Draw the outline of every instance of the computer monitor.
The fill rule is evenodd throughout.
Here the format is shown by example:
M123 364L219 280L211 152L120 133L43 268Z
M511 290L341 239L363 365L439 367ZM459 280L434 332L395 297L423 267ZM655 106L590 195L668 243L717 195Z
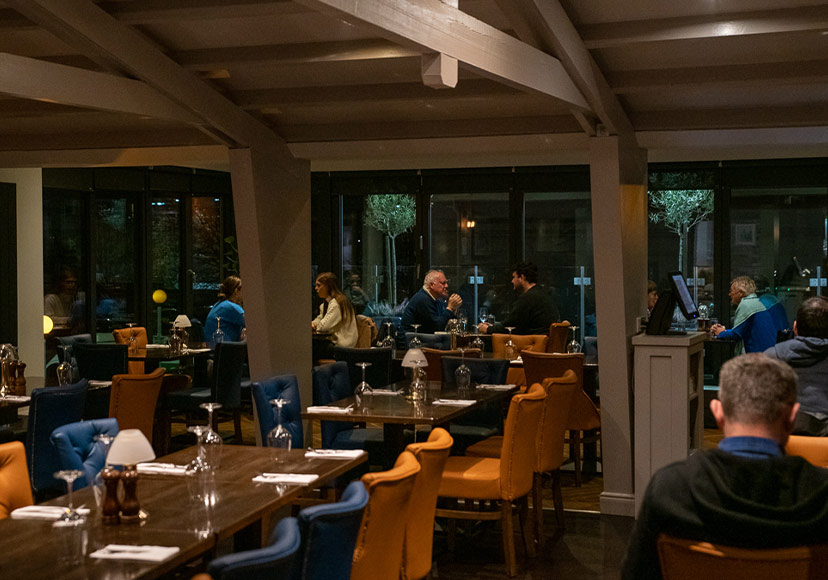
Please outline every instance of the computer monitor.
M682 313L687 320L691 320L698 317L698 310L688 288L685 278L681 272L671 272L669 275L672 289L679 307Z
M679 272L671 272L668 276L671 288L659 294L659 298L650 315L646 331L647 335L686 334L682 331L670 331L674 311L677 305L684 317L690 320L698 317L698 312L683 275Z

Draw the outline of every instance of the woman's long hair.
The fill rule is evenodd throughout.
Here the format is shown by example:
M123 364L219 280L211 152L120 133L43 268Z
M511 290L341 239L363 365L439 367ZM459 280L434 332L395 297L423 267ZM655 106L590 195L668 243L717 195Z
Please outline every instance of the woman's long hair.
M221 283L218 296L219 296L220 301L225 300L229 300L237 288L242 285L239 277L234 275L229 276Z
M326 287L329 296L336 300L339 304L342 315L343 321L348 322L355 317L355 311L350 301L345 294L341 291L338 278L333 272L323 272L317 276L317 281Z

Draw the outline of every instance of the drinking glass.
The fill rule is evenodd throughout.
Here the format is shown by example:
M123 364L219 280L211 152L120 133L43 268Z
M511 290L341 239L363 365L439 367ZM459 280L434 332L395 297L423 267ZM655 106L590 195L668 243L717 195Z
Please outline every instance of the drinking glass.
M205 471L209 471L210 467L206 459L204 445L201 437L208 427L200 425L188 426L187 430L195 434L197 442L197 453L195 458L187 465L187 475L197 474Z
M566 350L567 353L580 353L582 348L581 345L577 340L577 334L576 332L578 328L577 326L570 326L570 330L572 333L572 339L567 343Z
M137 332L134 328L136 323L132 322L126 324L129 329L130 329L130 333L126 341L128 348L128 354L135 354L138 349L137 338Z
M396 344L396 340L392 334L392 329L393 323L390 321L386 321L385 324L387 328L385 337L383 339L379 344L380 347L390 347L392 350L392 358L395 357Z
M424 359L416 359L412 361L413 366L412 371L412 382L410 386L410 398L415 401L424 400L427 388L427 383L424 377L425 372L424 372L423 367L426 362Z
M516 346L512 340L512 332L515 327L506 327L509 333L509 336L505 345L505 354L506 358L510 360L514 360L518 358L519 354L518 350Z
M67 512L63 513L55 525L58 525L62 522L68 522L81 520L85 520L84 516L75 511L73 501L73 484L75 480L83 475L83 471L79 470L61 470L54 473L54 477L65 481L67 486L68 504Z
M220 325L220 317L217 317L217 327L213 334L212 338L214 343L217 344L224 341L225 333L221 330Z
M461 364L455 369L455 380L457 388L459 392L466 392L470 386L471 376L470 368L465 364L464 357L465 348L460 348L461 358Z
M277 398L269 401L276 409L276 418L277 422L276 427L269 432L267 436L267 445L271 450L271 456L274 462L282 462L287 459L290 450L292 445L292 438L290 432L282 425L282 407L289 401L285 399Z
M96 474L92 483L96 504L100 513L103 504L103 500L105 493L105 483L102 475L103 471L109 467L108 458L109 449L114 438L112 435L102 433L95 436L93 439L103 447L104 458L104 467Z
M365 410L370 408L373 392L373 390L366 380L366 368L373 363L368 362L357 362L356 365L362 368L362 381L357 386L354 393L355 403L355 408L359 410Z
M71 360L71 346L67 345L60 345L63 352L62 362L58 365L56 373L59 386L64 386L72 383L73 375L73 371L70 360Z
M484 351L484 347L485 345L481 337L478 334L469 344L470 348L479 349L482 355Z
M487 308L485 307L480 307L478 310L478 317L480 321L480 323L486 323L488 320L489 312Z
M409 344L409 349L418 349L422 348L422 342L416 335L421 324L413 324L411 325L414 330L414 335Z
M204 452L205 461L210 468L214 470L220 468L222 448L222 440L219 434L212 429L214 410L223 407L220 403L213 402L201 403L200 407L206 409L208 413L208 421L206 430L201 435Z

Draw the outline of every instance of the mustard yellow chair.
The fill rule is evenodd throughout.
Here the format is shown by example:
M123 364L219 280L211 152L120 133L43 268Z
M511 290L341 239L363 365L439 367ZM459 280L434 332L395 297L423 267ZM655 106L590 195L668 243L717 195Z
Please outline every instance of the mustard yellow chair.
M680 539L662 533L658 540L658 551L663 580L696 580L700 578L721 578L729 580L808 580L823 578L828 565L828 545L819 545L774 549L749 549L737 548L693 540Z
M140 349L146 349L148 342L148 335L145 327L137 327L116 329L112 333L116 344L128 344L130 336L135 336L136 347ZM128 366L128 370L129 374L145 374L145 363L142 361L129 361Z
M375 344L378 334L378 330L374 321L371 317L361 315L357 315L357 319L358 341L354 348L369 348Z
M562 376L544 379L542 384L547 396L544 402L544 412L537 432L536 453L533 481L532 501L535 526L535 538L539 549L543 547L543 512L542 493L543 475L549 473L552 479L553 499L557 522L560 527L564 525L562 496L560 484L560 467L564 462L564 445L566 424L572 399L577 389L577 377L573 371L567 369ZM466 455L485 457L500 457L503 437L495 436L468 447Z
M409 451L402 451L393 468L387 471L365 474L361 479L369 493L370 497L364 513L361 527L354 552L351 580L395 579L399 577L403 558L403 548L410 500L415 487L416 477L420 470L419 462Z
M421 349L425 356L427 364L425 368L428 381L443 381L442 363L441 359L445 356L460 357L462 352L458 349L454 350L445 350L423 347ZM464 349L463 356L469 358L481 358L482 354L481 349Z
M447 431L439 427L432 430L426 442L409 444L406 448L418 460L421 469L417 477L411 499L411 508L407 519L403 555L403 563L400 574L401 580L418 580L429 575L432 565L433 533L438 490L446 461L454 440Z
M0 445L0 519L6 519L14 509L34 504L28 472L24 444L16 441Z
M511 335L512 341L520 352L528 349L535 352L545 352L547 341L547 335ZM505 346L509 338L509 334L502 334L494 333L492 337L493 358L507 358ZM515 384L522 387L532 383L527 382L523 368L512 366L509 370L507 376L507 383L511 384Z
M153 430L156 407L165 373L164 369L159 368L149 374L113 375L110 397L109 416L117 419L120 430L133 428L140 429L152 444L153 438Z
M435 516L456 519L487 520L501 520L506 570L509 576L516 576L517 570L514 541L513 505L517 503L523 523L528 512L528 497L533 487L533 475L536 458L537 431L543 415L546 393L540 384L530 386L527 393L514 396L511 401L505 425L500 457L450 456L446 463L438 494L440 498L451 499L466 498L464 505L437 509ZM470 505L469 500L500 502L500 511L484 511L481 506ZM534 556L534 545L523 528L524 545L528 556Z
M804 458L813 465L823 468L828 468L828 437L801 436L791 435L788 440L785 450L788 455L800 456Z
M551 353L565 353L570 329L570 321L563 321L559 323L555 322L551 323L548 333L548 338L546 348L546 352Z

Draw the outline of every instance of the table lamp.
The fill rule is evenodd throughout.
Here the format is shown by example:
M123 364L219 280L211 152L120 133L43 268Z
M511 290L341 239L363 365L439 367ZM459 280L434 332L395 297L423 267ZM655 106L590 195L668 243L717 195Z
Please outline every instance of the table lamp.
M120 520L125 523L137 523L146 518L146 512L141 511L137 495L137 485L139 474L136 468L137 463L154 459L155 455L151 445L144 434L138 429L127 429L119 432L112 444L107 457L108 464L125 466L120 476L124 489L124 496L120 506ZM107 486L107 497L111 488ZM108 504L105 497L104 505Z
M188 328L192 326L191 322L188 317L184 314L180 314L175 318L173 325L176 328Z

